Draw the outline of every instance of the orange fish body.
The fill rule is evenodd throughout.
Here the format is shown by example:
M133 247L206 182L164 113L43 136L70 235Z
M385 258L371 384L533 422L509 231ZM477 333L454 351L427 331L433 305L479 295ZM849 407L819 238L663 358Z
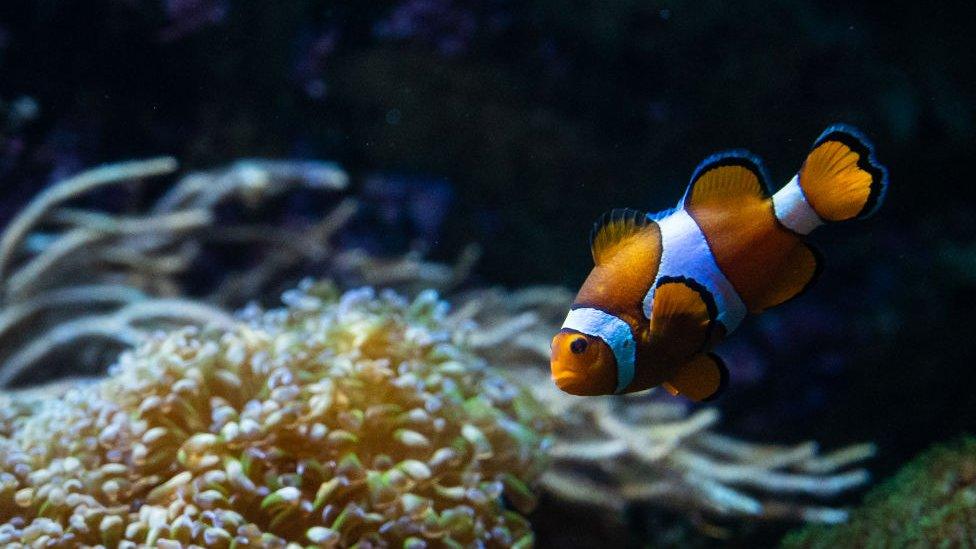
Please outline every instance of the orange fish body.
M774 195L768 193L761 164L750 154L738 150L709 157L694 172L688 190L676 209L651 215L634 210L612 210L595 223L590 239L595 266L583 284L561 331L553 338L551 366L554 382L565 391L578 396L636 392L658 385L698 401L716 397L728 382L726 365L710 350L749 314L757 314L801 294L820 273L821 257L803 238L820 224L869 216L881 202L887 185L887 173L875 160L870 146L856 129L833 125L819 137L796 177Z

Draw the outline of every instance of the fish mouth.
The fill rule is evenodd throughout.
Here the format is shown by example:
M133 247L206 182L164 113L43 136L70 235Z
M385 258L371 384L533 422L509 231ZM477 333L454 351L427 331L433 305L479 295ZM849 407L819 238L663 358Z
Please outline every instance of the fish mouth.
M551 377L553 381L559 389L569 394L577 396L589 396L593 394L591 387L588 387L586 377L574 371L567 369L562 369L557 373L553 373Z

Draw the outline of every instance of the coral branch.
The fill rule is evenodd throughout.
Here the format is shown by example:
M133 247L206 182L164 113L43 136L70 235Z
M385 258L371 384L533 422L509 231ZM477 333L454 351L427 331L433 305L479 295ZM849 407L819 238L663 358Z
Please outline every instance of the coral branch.
M274 242L278 248L263 261L252 269L226 278L214 293L214 300L219 303L232 303L244 301L260 294L272 279L284 272L301 264L322 261L330 252L327 244L332 236L348 223L358 209L358 203L353 199L345 199L331 212L308 231L301 235L281 234L280 230L273 228L266 229L260 234L249 234L247 228L240 228L236 237L251 241L267 238L265 234L275 234L279 235Z
M254 208L283 193L298 189L329 192L344 189L349 179L335 164L324 162L297 162L257 160L238 161L226 169L187 174L153 204L120 212L74 207L69 202L78 201L105 187L174 172L177 163L169 158L102 166L56 184L42 193L11 223L0 238L0 336L7 345L0 347L0 384L9 385L51 355L55 349L69 345L82 346L85 340L112 341L127 347L160 327L225 320L227 307L267 293L271 285L283 283L291 270L325 260L333 253L327 242L356 212L356 202L349 199L302 231L248 221L225 227L217 209L234 200L242 208ZM217 289L195 302L167 299L194 293L186 285L188 270L201 261L207 244L229 237L256 258L252 267L223 276Z
M330 162L308 161L301 162L253 159L237 161L226 169L192 174L186 177L159 200L152 210L154 214L193 208L204 208L209 209L233 196L239 196L252 205L256 205L271 196L279 194L295 187L302 187L318 190L336 191L345 189L348 184L348 177L340 167Z
M80 195L89 193L101 187L135 179L163 175L174 172L177 168L177 162L171 158L159 158L143 161L134 161L104 166L87 171L51 187L36 197L10 224L0 239L0 280L5 279L8 267L18 246L24 238L46 214L51 209ZM3 304L3 295L0 295L0 304Z
M143 219L112 219L105 215L89 214L89 218L99 217L98 228L81 228L73 229L55 241L11 276L7 285L7 297L12 301L20 301L39 285L74 254L85 254L90 262L92 249L106 239L133 237L142 234L176 234L208 225L213 219L209 212L202 210L190 210Z

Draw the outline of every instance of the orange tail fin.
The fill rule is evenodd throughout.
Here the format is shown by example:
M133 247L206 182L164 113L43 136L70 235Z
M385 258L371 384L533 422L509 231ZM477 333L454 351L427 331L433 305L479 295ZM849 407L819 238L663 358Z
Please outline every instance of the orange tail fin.
M844 125L835 125L830 127L818 138L798 174L798 182L808 203L823 221L840 221L857 218L863 218L873 214L883 201L887 186L887 170L876 162L871 144L857 129Z

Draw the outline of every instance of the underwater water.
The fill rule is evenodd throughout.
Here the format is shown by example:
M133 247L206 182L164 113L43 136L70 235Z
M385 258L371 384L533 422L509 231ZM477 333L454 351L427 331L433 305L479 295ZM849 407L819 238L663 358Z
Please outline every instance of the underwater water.
M6 546L207 547L743 547L976 546L976 382L971 313L976 307L976 215L968 172L975 156L976 78L965 4L790 2L480 1L35 0L0 4L0 544Z

